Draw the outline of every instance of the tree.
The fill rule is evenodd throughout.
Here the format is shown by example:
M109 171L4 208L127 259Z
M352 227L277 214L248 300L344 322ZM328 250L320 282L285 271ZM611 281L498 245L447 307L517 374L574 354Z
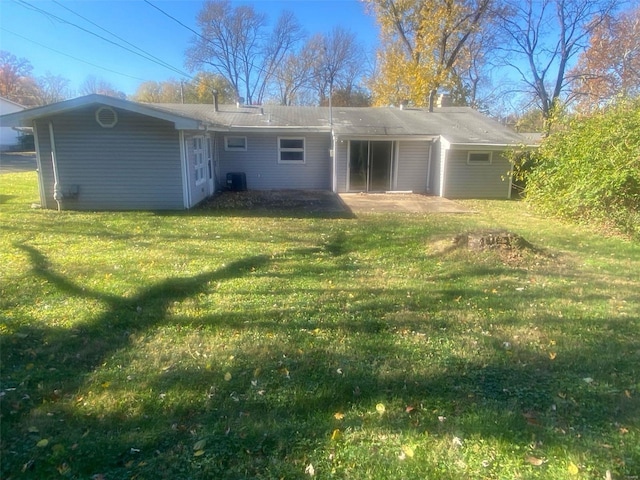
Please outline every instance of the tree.
M99 78L94 75L88 75L81 85L79 90L82 95L96 94L100 94L122 99L126 99L126 94L118 90L106 80Z
M364 0L369 6L381 28L382 46L378 53L378 68L370 82L375 104L399 103L403 101L409 101L419 106L426 106L433 109L438 88L449 85L452 79L453 68L459 60L463 48L474 32L478 31L489 12L492 0Z
M148 81L140 84L132 98L136 101L151 103L213 103L213 91L218 91L218 98L220 103L231 103L236 99L235 95L225 79L217 75L205 72L200 72L188 82L172 79L160 82L154 81Z
M340 27L336 27L328 34L317 34L310 39L305 48L309 50L309 55L314 59L309 84L311 88L317 96L319 105L327 105L330 93L335 89L342 90L348 94L353 89L362 71L362 60L364 56L362 47L358 44L355 34Z
M602 22L613 9L617 0L504 0L506 8L499 13L505 39L501 48L504 55L505 64L517 72L524 87L523 92L531 95L538 107L542 112L549 130L553 116L562 106L564 93L571 79L567 75L570 62L584 49L591 34Z
M50 104L64 100L70 97L70 92L68 87L70 82L68 79L59 75L54 75L48 72L45 75L36 79L36 88L35 92L37 103L40 105Z
M0 96L4 97L17 102L25 104L25 96L27 84L25 82L29 80L33 68L30 62L25 58L19 58L7 51L0 51Z
M261 103L267 87L277 67L302 37L302 29L291 12L283 12L272 31L268 33L266 15L256 12L253 7L244 5L233 8L229 0L207 0L197 18L200 34L192 40L193 45L187 51L186 66L192 70L208 67L228 81L238 97L244 96L246 103Z
M282 105L288 106L296 104L308 103L300 97L306 98L305 91L309 89L310 73L312 72L315 60L313 52L307 48L303 48L298 54L292 53L288 54L274 77L273 83L277 92L278 102Z
M576 67L572 70L570 75L573 79L572 89L580 110L590 110L598 107L618 97L633 97L640 94L640 6L636 8L622 12L617 16L606 16L603 20L593 31L588 48L581 53Z

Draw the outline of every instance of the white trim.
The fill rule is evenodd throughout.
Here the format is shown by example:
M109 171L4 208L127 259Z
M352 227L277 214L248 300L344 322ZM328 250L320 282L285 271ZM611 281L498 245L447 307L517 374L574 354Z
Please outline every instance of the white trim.
M513 171L514 167L513 162L510 161L510 167L508 187L508 191L507 198L511 199L512 194L513 182Z
M488 165L492 165L493 151L482 151L472 150L467 152L467 165L472 166ZM471 160L471 155L488 155L487 160Z
M184 131L180 130L179 133L180 155L181 163L181 170L183 190L183 204L185 209L190 209L190 191L188 179L189 179L188 172L188 160L187 158Z
M305 137L298 137L300 136L292 137L281 137L277 137L278 158L278 164L306 164L306 141ZM293 140L297 141L302 140L302 148L294 147L281 148L281 140ZM302 160L282 160L282 153L290 153L302 153Z
M447 158L447 153L450 148L450 144L445 138L441 137L440 162L440 186L439 197L445 197L446 176Z
M332 134L332 150L333 154L332 161L332 191L337 194L338 190L338 186L337 169L338 162L337 161L338 154L337 145L337 140L336 136Z
M58 211L62 210L61 209L61 205L62 195L59 178L59 174L57 166L57 158L53 125L51 121L48 124L50 139L51 155L54 178L54 188L53 197L56 202L58 207Z
M390 170L391 178L390 180L391 190L396 191L398 187L398 175L400 156L400 141L392 141L392 164Z
M230 152L239 151L247 151L248 149L248 141L246 136L238 135L225 135L224 138L224 147L225 151L232 151ZM232 138L237 139L243 139L244 141L244 147L229 146L228 140Z
M46 193L45 193L43 172L42 165L38 135L38 132L35 120L32 125L34 138L34 144L36 152L36 159L38 175L38 185L39 193L40 197L41 207L46 209L47 207Z

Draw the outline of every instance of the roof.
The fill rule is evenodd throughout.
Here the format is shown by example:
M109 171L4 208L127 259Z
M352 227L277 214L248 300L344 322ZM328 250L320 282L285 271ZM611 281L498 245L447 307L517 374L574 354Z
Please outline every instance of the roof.
M252 106L220 105L217 110L213 104L167 104L134 102L95 94L41 107L30 109L4 116L3 123L11 122L15 125L28 125L33 120L95 104L105 105L143 114L173 122L177 129L204 129L223 131L248 131L252 130L306 132L312 131L332 133L339 137L352 137L368 138L379 137L410 138L414 139L444 137L451 145L474 145L497 146L517 145L528 143L524 137L494 120L468 107L448 107L438 108L431 112L425 109L384 107L333 107L283 106L274 105Z

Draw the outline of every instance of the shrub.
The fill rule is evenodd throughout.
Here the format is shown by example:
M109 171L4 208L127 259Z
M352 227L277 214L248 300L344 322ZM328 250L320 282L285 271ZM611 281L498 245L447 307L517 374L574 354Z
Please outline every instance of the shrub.
M614 227L628 234L640 238L640 99L620 102L587 117L576 116L565 119L553 133L545 139L539 150L534 154L534 165L527 180L526 193L527 200L534 204L541 211L580 221L597 222Z

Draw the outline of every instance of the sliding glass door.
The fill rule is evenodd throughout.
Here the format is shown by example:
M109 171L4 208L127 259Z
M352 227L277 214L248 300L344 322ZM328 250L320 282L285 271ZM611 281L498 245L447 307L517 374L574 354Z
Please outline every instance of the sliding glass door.
M348 191L376 192L382 192L392 190L392 174L393 142L389 141L350 140L349 145L349 180Z

